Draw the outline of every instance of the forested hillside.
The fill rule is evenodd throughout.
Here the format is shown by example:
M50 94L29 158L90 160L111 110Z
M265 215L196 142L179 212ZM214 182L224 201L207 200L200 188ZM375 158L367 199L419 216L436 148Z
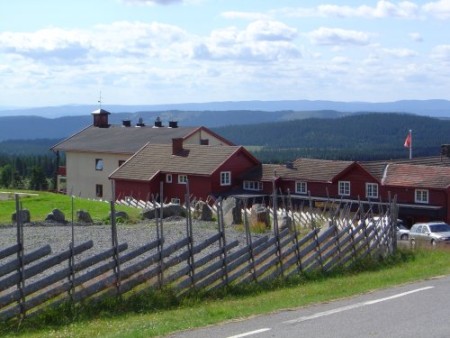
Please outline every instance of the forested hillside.
M408 114L368 113L348 116L335 119L319 119L315 118L283 122L248 125L239 125L217 128L213 130L235 143L250 146L255 146L253 153L262 160L268 162L281 162L298 157L363 160L399 158L408 156L408 151L403 146L409 128L413 130L413 146L414 156L427 156L439 154L441 144L450 143L450 121Z

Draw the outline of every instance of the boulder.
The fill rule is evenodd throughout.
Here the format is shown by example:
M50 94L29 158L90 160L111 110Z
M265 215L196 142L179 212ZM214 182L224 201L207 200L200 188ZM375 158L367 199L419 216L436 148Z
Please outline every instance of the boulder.
M195 218L200 220L203 221L212 221L213 219L213 215L212 211L210 207L207 203L202 201L198 201L195 205L195 210L194 214Z
M22 224L25 223L30 223L31 218L30 213L28 209L23 209L19 211L19 213ZM17 222L17 215L15 211L12 215L12 222L15 223Z
M232 197L227 197L229 198L224 199L222 203L222 207L224 220L225 224L231 225L232 224L241 224L243 223L242 219L242 215L240 203L240 200L236 198Z
M76 214L77 216L77 221L80 222L88 224L92 224L93 222L93 221L89 213L89 212L82 210L78 210Z
M289 231L293 231L293 225L292 218L289 216L285 214L282 218L281 223L279 226L281 231L282 230L288 227Z
M53 209L51 213L48 214L45 220L46 221L48 221L60 223L66 223L65 216L63 212L58 209Z
M264 206L260 204L254 204L251 209L250 220L250 225L253 226L257 224L264 224L266 228L270 228L270 211Z
M163 218L173 217L176 216L180 216L184 217L186 216L186 212L185 208L180 205L175 204L171 204L169 205L163 206ZM150 219L159 218L160 208L156 208L158 209L151 209L143 210L141 214L142 217L146 219Z

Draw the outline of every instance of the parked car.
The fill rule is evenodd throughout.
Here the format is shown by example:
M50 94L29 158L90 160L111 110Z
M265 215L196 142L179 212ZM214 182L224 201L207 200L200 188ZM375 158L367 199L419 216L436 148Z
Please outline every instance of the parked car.
M414 247L420 244L425 244L427 243L433 246L437 245L441 243L450 244L450 225L444 222L437 221L433 222L418 223L414 224L411 229L409 235L411 246Z
M409 238L409 236L410 230L407 228L402 224L398 222L396 227L396 231L397 239L400 240L408 240Z

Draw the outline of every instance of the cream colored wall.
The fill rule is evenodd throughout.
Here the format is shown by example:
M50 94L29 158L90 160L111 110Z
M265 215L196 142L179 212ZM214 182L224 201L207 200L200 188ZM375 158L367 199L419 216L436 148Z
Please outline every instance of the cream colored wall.
M123 155L99 153L68 152L70 153L66 153L66 174L67 180L66 184L67 190L67 194L78 196L85 198L97 198L96 193L96 185L99 184L103 185L103 200L111 200L112 195L111 186L111 182L108 177L119 165L119 161L128 159L131 155ZM103 159L103 170L99 171L95 169L96 159Z
M85 198L97 198L96 193L96 184L103 184L103 200L111 200L112 194L111 181L107 178L114 170L118 168L118 164L119 160L126 160L133 155L122 155L106 153L70 152L66 154L66 182L67 194L78 196ZM221 140L204 130L200 130L189 137L183 142L189 144L200 144L200 139L209 139L209 145L224 145ZM103 159L104 165L102 172L95 169L96 159Z

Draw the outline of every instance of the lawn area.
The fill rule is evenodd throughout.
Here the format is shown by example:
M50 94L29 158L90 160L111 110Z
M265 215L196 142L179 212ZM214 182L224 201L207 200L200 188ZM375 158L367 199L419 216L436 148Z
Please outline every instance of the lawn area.
M89 200L56 193L37 191L26 191L0 190L0 224L11 224L11 216L16 210L15 194L20 195L20 202L22 209L28 209L31 216L31 222L37 222L45 220L46 216L54 209L58 209L63 212L67 221L72 221L72 210L76 221L76 211L81 210L88 211L94 222L98 222L107 221L110 213L110 202ZM140 210L138 209L126 206L116 206L116 211L125 211L129 216L131 222L139 221L140 216Z
M326 276L320 275L298 278L292 281L263 287L249 285L245 290L232 290L221 295L205 297L193 297L175 301L173 297L154 294L134 301L124 305L90 309L69 318L62 313L57 313L38 323L24 321L19 331L8 328L0 329L0 336L5 337L151 337L166 335L175 331L199 327L225 321L291 308L305 306L313 303L330 301L392 286L444 275L450 274L450 252L444 249L414 251L400 250L398 254L380 263L374 264L367 262L350 271L338 273Z

